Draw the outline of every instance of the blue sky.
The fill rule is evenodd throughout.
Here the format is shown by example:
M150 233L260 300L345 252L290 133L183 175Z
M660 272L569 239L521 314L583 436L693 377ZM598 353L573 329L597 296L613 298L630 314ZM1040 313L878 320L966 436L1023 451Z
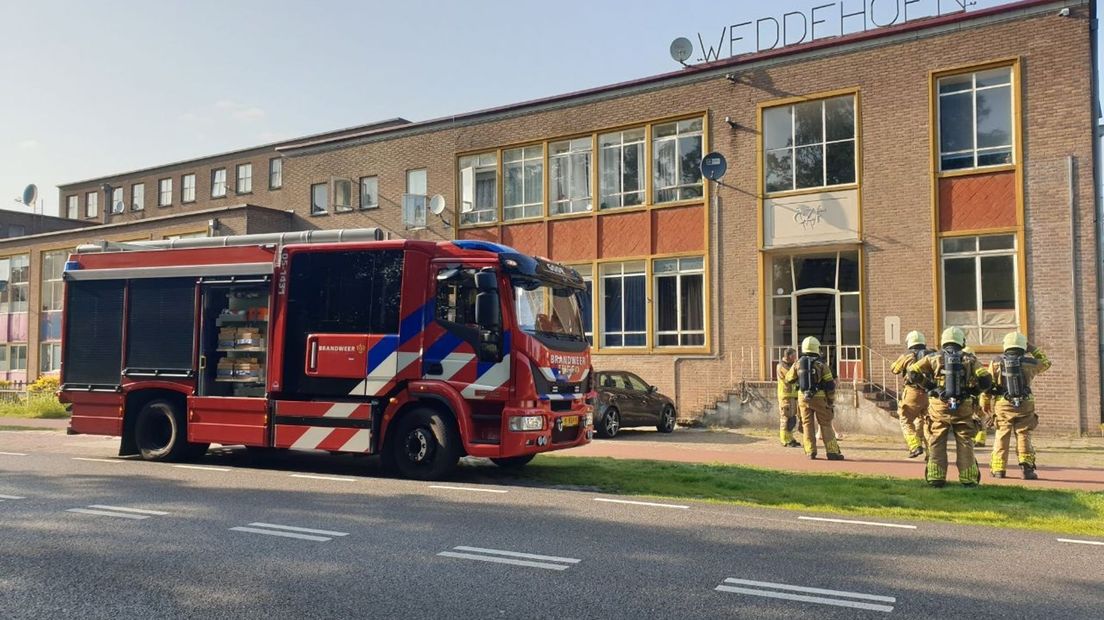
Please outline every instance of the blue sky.
M485 1L317 2L258 1L132 2L105 0L94 3L0 0L0 22L6 27L0 51L0 208L23 208L11 201L28 182L38 183L47 213L57 214L57 184L150 166L393 117L422 120L676 70L668 45L678 35L715 44L725 26L828 4L831 0L787 0L776 3L707 1L703 0L616 2L561 0L554 2ZM958 0L910 0L910 17L933 13L939 3L949 12ZM876 8L883 22L893 17L893 0L877 0ZM820 28L839 29L838 6ZM1007 2L978 0L970 10ZM860 0L843 0L849 8L858 8ZM851 31L862 22L852 17Z

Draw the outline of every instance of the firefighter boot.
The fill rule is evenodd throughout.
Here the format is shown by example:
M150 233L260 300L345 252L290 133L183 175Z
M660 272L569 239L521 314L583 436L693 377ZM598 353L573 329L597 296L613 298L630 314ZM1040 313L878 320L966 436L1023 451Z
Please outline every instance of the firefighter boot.
M1026 463L1022 463L1021 467L1023 471L1023 479L1028 480L1038 480L1038 475L1034 466Z
M829 452L826 456L828 460L833 461L840 461L844 460L844 456L840 453L833 453Z
M1004 479L1006 476L1006 472L1002 470L990 470L991 477L1000 479Z
M908 454L908 458L915 458L925 453L921 446L917 446L911 450Z

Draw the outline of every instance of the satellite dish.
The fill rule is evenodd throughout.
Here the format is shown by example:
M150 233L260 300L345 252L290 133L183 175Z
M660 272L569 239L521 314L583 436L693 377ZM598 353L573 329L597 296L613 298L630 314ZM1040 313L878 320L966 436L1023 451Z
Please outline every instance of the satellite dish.
M27 206L33 206L38 196L37 186L34 184L28 184L24 190L22 196L22 203Z
M113 205L113 213L118 214L122 214L125 210L125 202L121 201L116 201Z
M704 176L712 181L719 181L723 176L727 170L727 162L724 156L717 152L711 152L703 157L701 164L701 171Z
M438 215L442 214L446 208L446 203L445 199L441 194L437 194L430 199L429 208L431 213Z
M693 52L693 45L691 41L684 37L678 37L670 44L670 55L675 61L685 65L685 61L690 58Z

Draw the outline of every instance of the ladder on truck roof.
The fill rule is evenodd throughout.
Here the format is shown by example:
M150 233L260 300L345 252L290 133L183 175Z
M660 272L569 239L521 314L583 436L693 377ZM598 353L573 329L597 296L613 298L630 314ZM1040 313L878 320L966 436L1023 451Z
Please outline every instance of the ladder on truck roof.
M380 227L371 228L298 231L296 232L238 235L221 237L209 237L143 241L120 243L103 240L78 246L74 253L80 254L111 252L137 251L155 249L174 249L266 245L280 246L294 244L335 243L361 241L380 241L385 239L386 234Z

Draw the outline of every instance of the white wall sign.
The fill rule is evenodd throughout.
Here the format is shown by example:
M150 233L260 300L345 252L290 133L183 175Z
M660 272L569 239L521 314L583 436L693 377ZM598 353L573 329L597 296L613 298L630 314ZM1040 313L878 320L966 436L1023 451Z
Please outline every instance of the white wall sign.
M901 321L899 316L887 316L885 319L885 345L901 345Z
M859 215L857 190L852 189L794 196L764 199L764 240L767 248L801 245L859 241Z

